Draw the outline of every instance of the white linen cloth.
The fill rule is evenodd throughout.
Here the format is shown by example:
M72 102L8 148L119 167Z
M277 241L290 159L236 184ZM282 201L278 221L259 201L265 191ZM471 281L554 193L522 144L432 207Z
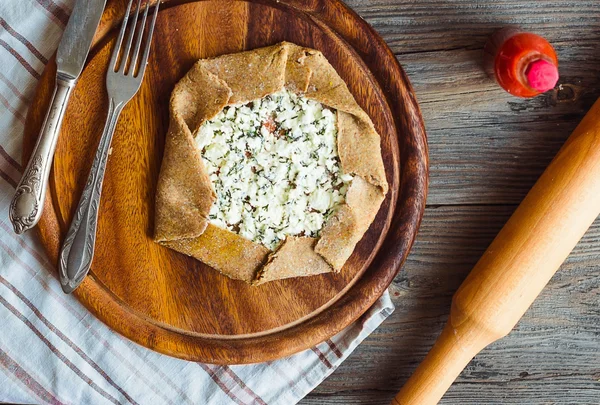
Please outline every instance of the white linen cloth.
M395 309L387 292L360 320L329 340L311 349L288 358L262 364L239 366L216 366L180 360L151 351L120 336L95 318L72 296L64 295L57 280L56 272L33 233L20 236L14 234L8 219L8 207L22 171L21 160L22 137L26 113L38 80L48 60L55 51L72 8L74 0L0 0L0 402L59 404L275 404L289 405L296 403L335 370L363 339L367 336Z

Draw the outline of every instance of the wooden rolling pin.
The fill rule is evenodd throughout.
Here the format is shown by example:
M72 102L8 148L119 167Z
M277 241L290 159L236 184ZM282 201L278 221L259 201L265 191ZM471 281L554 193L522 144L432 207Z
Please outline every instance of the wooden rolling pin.
M492 243L453 297L449 320L432 349L392 402L393 405L423 405L436 404L473 357L489 344L507 335L516 324L600 213L600 99L590 110Z

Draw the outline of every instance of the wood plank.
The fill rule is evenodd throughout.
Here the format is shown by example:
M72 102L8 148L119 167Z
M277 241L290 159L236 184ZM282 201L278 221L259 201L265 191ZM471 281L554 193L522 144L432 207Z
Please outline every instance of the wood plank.
M600 94L600 71L597 67L581 69L574 63L564 62L561 67L563 90L550 92L532 100L523 100L512 97L488 79L478 66L480 52L460 50L427 54L415 54L400 58L412 81L421 105L427 129L430 149L431 176L429 204L468 204L515 203L520 201L531 187L596 99ZM558 98L567 97L566 93L574 88L579 92L576 96L558 102ZM576 77L577 72L586 72L586 77ZM577 58L571 49L568 59ZM439 74L445 70L449 72L443 77ZM581 57L585 58L586 52L581 52Z
M511 334L487 348L473 360L444 398L441 404L483 404L563 403L596 404L600 401L600 277L597 270L600 259L600 219L598 219ZM452 295L511 214L515 206L492 206L482 207L465 206L461 207L432 207L427 209L418 239L403 270L395 280L392 289L396 310L373 335L368 338L335 373L304 400L301 404L385 404L390 400L429 350L446 321Z
M381 33L404 67L414 87L423 112L430 145L431 176L429 204L517 203L521 200L600 93L600 54L596 45L600 39L600 2L594 1L543 1L528 2L516 1L443 1L353 0L348 3ZM510 23L520 25L549 39L556 47L559 57L562 87L534 99L524 100L510 96L485 75L481 67L482 48L489 35L496 29Z
M395 53L421 52L462 48L475 49L486 41L490 31L508 24L519 24L541 34L554 42L563 44L586 43L593 46L600 40L600 32L596 29L600 23L599 15L600 5L596 0L540 0L527 2L520 0L421 0L417 1L401 0L349 0L345 2L376 28Z

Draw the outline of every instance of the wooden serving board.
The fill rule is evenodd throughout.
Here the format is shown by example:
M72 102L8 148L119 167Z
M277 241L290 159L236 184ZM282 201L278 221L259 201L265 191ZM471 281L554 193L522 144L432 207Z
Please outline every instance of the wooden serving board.
M339 1L264 0L260 1L168 1L161 5L148 66L140 91L124 109L116 129L105 178L98 228L96 253L90 274L75 293L80 301L111 328L146 347L180 358L211 363L250 363L270 360L298 352L333 336L364 313L386 289L406 257L416 233L424 209L427 185L427 144L422 119L410 85L391 51L366 23ZM174 85L198 59L270 45L285 40L321 50L343 78L382 136L382 150L390 191L376 219L341 273L273 282L256 288L227 278L202 263L153 242L154 197L168 122L168 102ZM105 72L126 1L109 1L86 67L69 103L57 148L42 220L39 225L41 239L54 263L85 182L107 115ZM26 160L38 135L54 81L55 65L51 61L43 75L27 121L24 156Z

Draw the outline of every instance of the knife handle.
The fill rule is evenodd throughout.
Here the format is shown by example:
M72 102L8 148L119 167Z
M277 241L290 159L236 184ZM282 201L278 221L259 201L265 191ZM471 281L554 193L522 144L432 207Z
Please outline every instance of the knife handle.
M16 233L20 234L36 225L41 216L51 165L61 125L70 95L77 81L63 78L58 75L48 111L44 120L40 134L27 166L18 185L9 209L9 216Z

